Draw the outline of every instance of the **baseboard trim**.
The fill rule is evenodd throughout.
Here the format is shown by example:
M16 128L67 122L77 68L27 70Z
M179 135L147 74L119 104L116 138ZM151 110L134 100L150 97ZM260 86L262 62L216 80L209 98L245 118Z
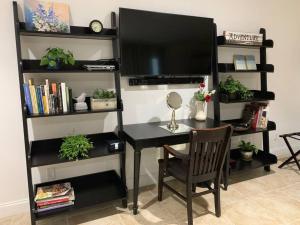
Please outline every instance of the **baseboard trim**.
M13 201L2 203L0 203L0 218L9 216L21 213L28 212L29 210L29 203L28 199L22 199L20 200Z

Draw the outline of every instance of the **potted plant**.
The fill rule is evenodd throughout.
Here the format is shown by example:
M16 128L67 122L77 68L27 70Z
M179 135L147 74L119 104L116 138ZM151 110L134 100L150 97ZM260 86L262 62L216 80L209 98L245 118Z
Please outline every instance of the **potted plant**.
M82 135L76 135L74 136L70 136L63 139L63 142L60 148L59 153L59 158L64 159L73 160L77 160L81 158L88 158L88 152L93 148L93 144L86 136Z
M232 76L228 76L224 82L222 80L219 85L220 94L227 98L229 100L234 100L238 99L247 100L251 99L253 97L253 93L247 89L244 85L240 83L240 81L233 79L233 77Z
M256 146L250 142L246 142L242 140L239 145L240 151L242 156L242 160L247 161L251 161L253 156L253 153L257 154L258 152L258 150Z
M62 48L49 48L48 47L47 52L41 59L40 64L42 66L48 66L48 69L55 70L56 70L60 69L62 64L65 65L69 65L67 64L73 65L75 64L75 60L72 52L63 50Z
M212 97L211 97L215 92L215 90L208 91L204 90L205 88L205 83L200 83L199 85L199 89L196 93L195 91L194 97L196 101L197 113L196 111L195 119L201 121L206 120L206 114L205 109L207 102L210 102Z
M102 89L96 89L93 94L93 96L91 99L91 109L94 110L99 110L112 109L116 109L117 107L117 102L116 95L114 91L110 91Z

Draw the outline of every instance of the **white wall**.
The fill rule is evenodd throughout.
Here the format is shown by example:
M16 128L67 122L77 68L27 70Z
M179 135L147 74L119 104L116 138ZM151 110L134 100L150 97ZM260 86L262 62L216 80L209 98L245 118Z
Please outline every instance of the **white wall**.
M282 141L278 139L278 134L299 130L300 101L298 99L299 94L300 72L299 66L300 52L298 41L300 33L299 20L299 1L295 0L286 1L280 0L274 1L268 0L264 1L256 0L249 1L237 0L229 0L225 1L217 0L191 0L187 1L161 0L148 1L144 0L117 0L113 1L105 0L100 1L96 0L85 1L79 0L68 1L70 5L72 24L80 26L87 26L92 19L100 19L106 28L110 26L110 11L118 11L118 7L123 7L208 17L214 18L218 26L218 33L221 34L223 30L257 32L261 26L267 28L267 36L273 38L276 47L267 51L269 62L275 64L275 73L269 75L269 90L276 92L276 101L272 102L270 114L271 119L277 122L277 131L270 132L271 151L279 155L287 153ZM1 126L0 133L1 141L0 178L1 182L0 197L0 217L26 209L27 203L27 192L25 160L17 70L12 8L11 0L1 0L0 5L0 25L1 29L0 42L0 76L2 103L0 114ZM181 94L184 100L183 108L177 113L178 118L185 118L190 114L188 104L195 90L196 85L183 85L140 87L129 87L126 78L122 78L122 92L124 104L124 123L126 124L169 119L170 113L165 104L165 97L168 92L175 90ZM116 114L110 114L73 116L59 118L35 119L29 124L31 139L37 139L59 137L74 133L88 133L110 131L116 126ZM40 58L46 48L50 46L59 46L73 51L77 59L95 59L108 57L112 55L110 41L73 40L28 38L22 38L23 44L23 58ZM37 182L49 179L48 173L54 173L56 179L114 168L118 169L118 160L114 157L92 159L77 163L69 163L53 167L45 167L34 170L34 180ZM99 76L95 75L57 75L28 76L31 77L54 80L63 80L75 90L75 95L83 91L90 93L97 87L108 87L113 88L113 82L110 75ZM141 184L147 184L155 182L157 175L157 162L160 152L154 149L145 149L142 156ZM219 49L220 62L230 62L234 53L242 53L249 52L254 54L258 57L257 52L237 49ZM243 104L222 106L223 119L240 116ZM250 88L259 88L259 75L241 74L236 76ZM127 156L127 185L132 188L133 170L133 150L128 145ZM261 144L261 134L246 137ZM23 1L18 1L21 6ZM235 143L240 139L235 139Z

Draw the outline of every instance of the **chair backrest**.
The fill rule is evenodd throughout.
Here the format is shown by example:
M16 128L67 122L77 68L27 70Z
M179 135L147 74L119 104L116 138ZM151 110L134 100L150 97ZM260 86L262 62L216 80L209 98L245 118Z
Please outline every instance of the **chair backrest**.
M229 149L229 144L233 129L231 125L227 125L222 127L207 129L193 129L190 133L190 144L189 155L190 155L188 176L192 178L194 182L198 182L220 178L221 173L224 163L226 155Z

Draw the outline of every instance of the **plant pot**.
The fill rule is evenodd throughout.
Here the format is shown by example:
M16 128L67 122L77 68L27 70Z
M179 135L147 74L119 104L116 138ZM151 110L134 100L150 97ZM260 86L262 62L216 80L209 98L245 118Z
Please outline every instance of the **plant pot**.
M228 93L227 96L228 94L228 99L231 100L237 100L239 97L237 93Z
M206 105L206 102L204 101L196 101L196 107L197 111L195 117L196 120L201 121L207 120L206 119L207 117L205 109Z
M91 110L101 110L116 109L117 107L117 100L116 98L104 99L97 99L91 98Z
M240 150L242 158L242 160L247 161L252 161L253 153L253 151L246 151Z
M61 69L61 60L59 59L57 60L56 61L56 66L52 67L53 66L48 65L47 69L50 70L57 70Z

